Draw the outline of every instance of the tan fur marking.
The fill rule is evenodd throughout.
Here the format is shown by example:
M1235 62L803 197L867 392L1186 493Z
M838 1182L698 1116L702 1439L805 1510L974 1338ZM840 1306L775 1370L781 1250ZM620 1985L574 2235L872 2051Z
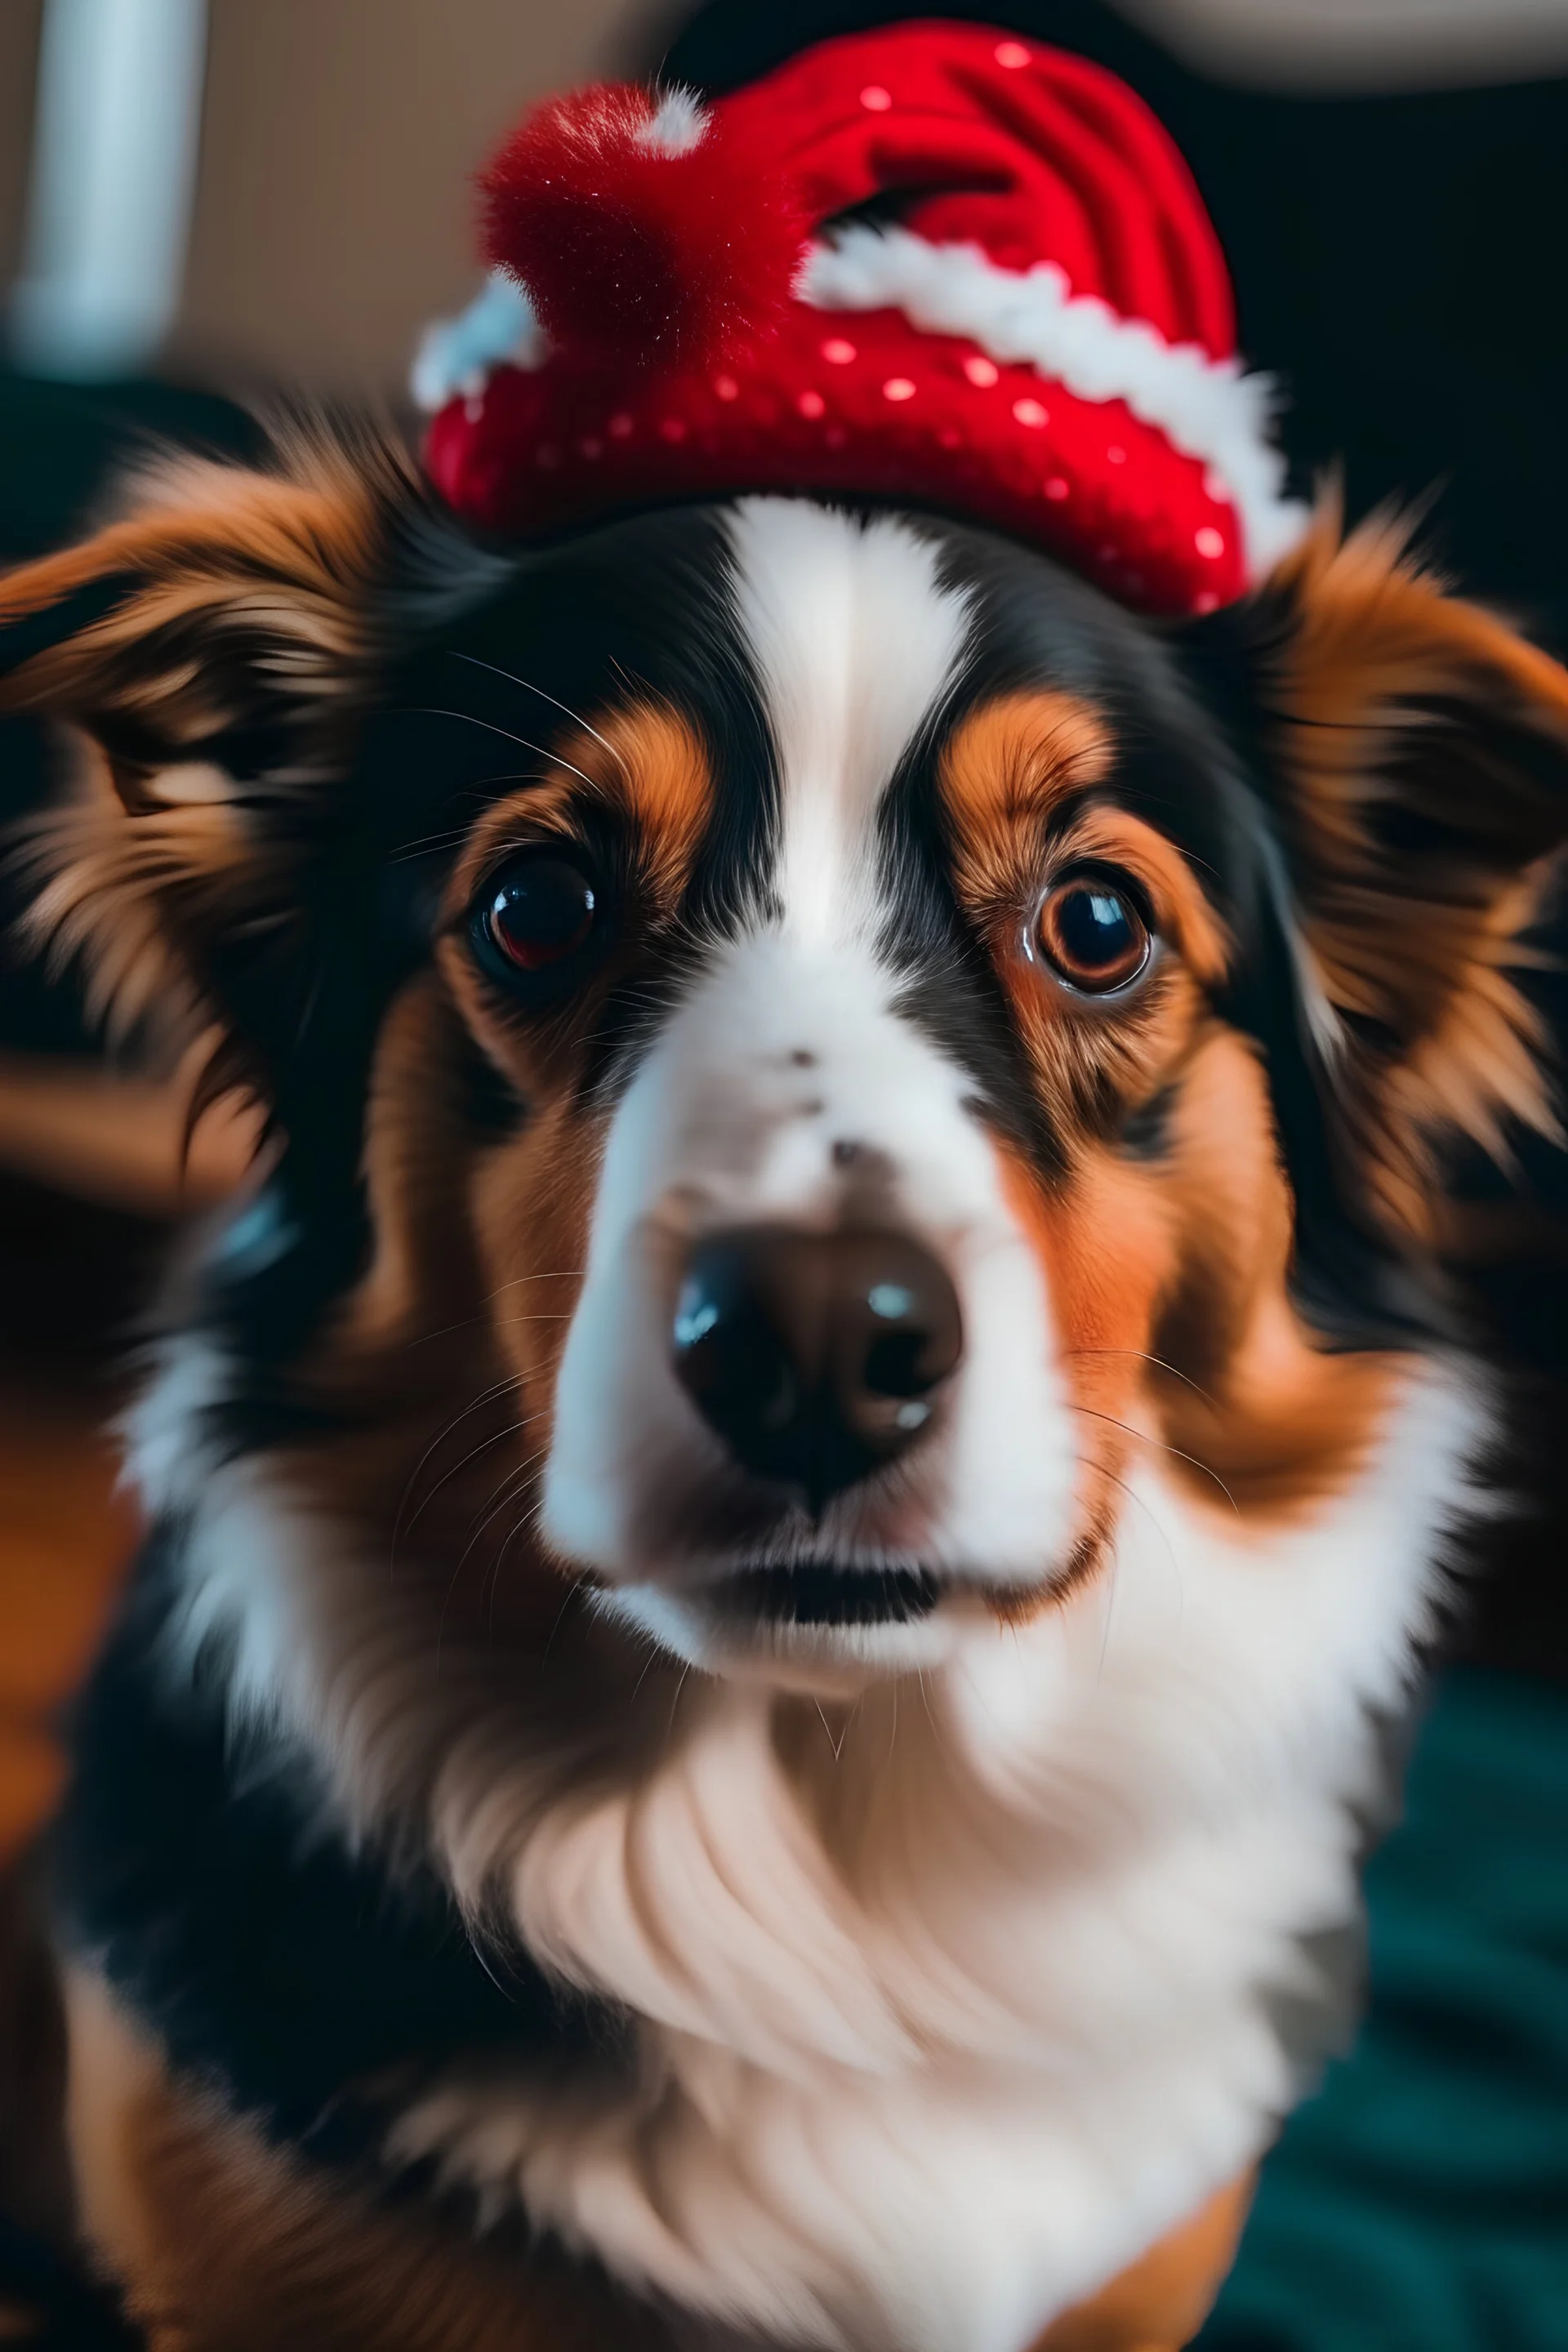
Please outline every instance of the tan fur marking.
M477 1294L478 1274L468 1247L463 1198L462 1135L457 1095L462 1043L460 1024L437 974L424 971L408 982L388 1009L377 1037L367 1097L364 1171L374 1244L371 1265L350 1303L340 1347L346 1343L355 1359L373 1357L382 1347L424 1339L437 1323L450 1322Z
M1318 1345L1289 1302L1289 1279L1292 1229L1289 1192L1279 1167L1263 1073L1251 1045L1214 1024L1186 1056L1173 1120L1172 1152L1152 1167L1098 1149L1082 1155L1070 1179L1053 1187L1020 1160L1005 1163L1010 1200L1025 1231L1033 1237L1046 1278L1083 1454L1078 1513L1091 1565L1099 1532L1114 1523L1129 1464L1157 1452L1163 1471L1200 1507L1256 1522L1294 1521L1362 1471L1395 1392L1396 1364L1377 1352L1330 1353Z
M1054 870L1090 856L1125 866L1147 888L1163 923L1192 969L1207 982L1225 970L1225 941L1190 868L1169 842L1129 814L1105 803L1090 803L1066 832L1055 832L1067 804L1111 778L1116 750L1108 718L1063 693L1011 694L984 707L956 729L943 756L941 782L958 893L972 919L986 932L1018 922Z
M1068 1186L1048 1190L1026 1163L1007 1155L1003 1162L1005 1186L1014 1213L1038 1256L1049 1297L1071 1408L1078 1422L1079 1487L1076 1499L1079 1580L1099 1561L1103 1536L1118 1520L1129 1453L1152 1434L1152 1418L1142 1406L1148 1349L1159 1297L1170 1280L1173 1259L1171 1221L1155 1190L1132 1171L1098 1154ZM1059 1584L1023 1604L1015 1599L996 1611L1009 1622L1061 1599L1064 1588Z
M954 731L943 756L941 786L952 835L958 884L966 899L978 906L1013 890L1020 832L1038 847L1044 827L1065 796L1104 782L1112 768L1115 746L1106 717L1063 692L1030 692L1000 697L966 719Z
M643 862L654 903L666 919L674 913L711 811L714 789L708 755L688 722L672 709L647 702L607 715L599 730L616 763L610 789L637 826Z
M983 709L959 728L944 757L942 777L956 889L967 915L987 945L1036 1076L1037 1093L1054 1132L1070 1154L1078 1140L1103 1129L1111 1105L1125 1113L1162 1086L1202 1009L1203 991L1223 974L1228 949L1190 866L1163 835L1109 800L1082 798L1111 775L1113 748L1103 720L1062 695L1015 695ZM1040 899L1053 879L1086 861L1119 867L1137 884L1149 906L1161 947L1134 1003L1110 1009L1083 1000L1058 984L1030 944Z
M507 851L542 838L581 838L581 810L594 806L614 812L633 828L633 852L654 912L666 919L673 913L711 806L712 781L706 754L689 723L676 711L658 704L642 703L596 715L593 728L574 729L542 763L540 774L524 788L500 799L479 819L455 868L447 896L448 909L455 914L468 903L483 876Z

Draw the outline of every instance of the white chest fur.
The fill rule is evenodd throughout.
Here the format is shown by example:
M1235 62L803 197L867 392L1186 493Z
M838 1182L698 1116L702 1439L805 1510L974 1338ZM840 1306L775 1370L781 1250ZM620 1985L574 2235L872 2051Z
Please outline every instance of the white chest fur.
M685 1693L664 1760L654 1772L540 1798L537 1762L528 1769L530 1829L510 1849L505 1877L516 1922L535 1951L574 1979L623 2000L642 2020L640 2079L607 2096L456 2083L402 2118L397 2151L432 2153L498 2210L517 2200L620 2273L719 2321L792 2345L1018 2352L1055 2311L1091 2290L1258 2153L1293 2088L1267 1996L1316 1991L1299 1938L1354 1911L1355 1809L1376 1778L1373 1715L1398 1706L1436 1586L1441 1532L1468 1499L1465 1468L1482 1415L1457 1376L1427 1370L1411 1386L1362 1481L1305 1528L1247 1541L1146 1474L1138 1481L1111 1575L1021 1633L980 1628L941 1675L873 1694L847 1722L803 1721L801 1703L713 1684ZM455 1775L436 1791L435 1829L459 1885L493 1870L504 1793L475 1808Z

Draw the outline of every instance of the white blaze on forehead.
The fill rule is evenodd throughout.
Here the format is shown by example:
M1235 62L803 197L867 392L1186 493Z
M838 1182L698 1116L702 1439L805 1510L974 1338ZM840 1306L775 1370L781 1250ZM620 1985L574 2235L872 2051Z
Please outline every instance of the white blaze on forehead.
M994 1141L972 1111L967 1074L899 1008L900 977L880 950L878 813L904 757L942 708L972 625L968 599L941 583L934 550L905 523L860 520L801 502L754 499L731 515L736 612L776 751L780 808L771 894L761 857L750 921L718 941L637 1070L611 1120L590 1227L586 1273L558 1375L542 1524L559 1550L614 1581L637 1623L689 1657L702 1653L698 1620L680 1627L669 1598L723 1550L703 1515L735 1471L670 1370L671 1266L699 1234L776 1222L821 1231L851 1215L910 1232L940 1255L958 1289L965 1335L965 1365L944 1406L943 1426L892 1481L843 1497L821 1543L873 1564L912 1559L961 1580L1032 1584L1060 1560L1069 1538L1076 1456L1040 1269L1009 1208ZM805 1539L794 1524L777 1536L785 1550Z
M804 939L865 937L874 915L873 829L878 806L904 752L941 704L963 652L971 619L967 599L938 579L936 549L894 519L861 520L801 501L751 499L738 506L729 524L736 563L735 593L742 629L757 667L778 759L781 803L776 886L786 932Z

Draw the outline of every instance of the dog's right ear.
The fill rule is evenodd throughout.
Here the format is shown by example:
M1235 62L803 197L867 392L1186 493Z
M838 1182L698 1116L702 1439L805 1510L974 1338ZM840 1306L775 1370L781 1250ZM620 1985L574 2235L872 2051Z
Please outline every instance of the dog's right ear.
M83 748L76 793L37 824L25 851L37 886L30 929L58 957L81 962L94 1011L122 1028L169 1013L265 1036L301 986L291 950L310 892L301 877L330 825L331 797L349 761L354 724L377 666L376 590L398 530L425 498L405 461L386 444L303 431L283 440L265 470L190 457L163 461L130 484L125 513L85 542L0 577L0 709L64 722Z

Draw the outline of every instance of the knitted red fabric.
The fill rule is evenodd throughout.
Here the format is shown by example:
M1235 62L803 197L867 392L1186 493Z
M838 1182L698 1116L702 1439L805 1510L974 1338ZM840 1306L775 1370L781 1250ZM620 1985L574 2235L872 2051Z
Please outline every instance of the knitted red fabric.
M632 507L686 497L757 490L878 498L952 511L1044 544L1126 601L1153 612L1207 610L1245 587L1294 537L1298 511L1281 499L1265 394L1237 357L1228 275L1213 230L1181 156L1141 100L1098 66L1002 32L971 25L918 23L823 44L721 101L705 131L688 104L666 170L694 172L708 137L718 158L743 158L774 243L737 216L723 300L700 295L724 257L714 254L710 223L688 272L695 290L683 327L662 331L668 359L641 348L637 302L573 331L535 242L510 252L492 202L491 255L538 283L549 340L536 332L512 362L470 373L430 429L431 474L464 514L490 528L531 536ZM801 273L782 309L759 283L748 329L722 337L748 307L744 283L753 247L776 266L778 222L791 210L806 226ZM660 246L660 267L679 275L679 239ZM745 175L731 184L731 212L744 212Z
M667 123L647 91L608 84L555 101L527 119L481 175L486 257L525 284L541 320L557 344L632 374L680 358L700 364L739 356L775 329L789 300L807 226L793 178L759 153L738 119L707 118L684 106Z

